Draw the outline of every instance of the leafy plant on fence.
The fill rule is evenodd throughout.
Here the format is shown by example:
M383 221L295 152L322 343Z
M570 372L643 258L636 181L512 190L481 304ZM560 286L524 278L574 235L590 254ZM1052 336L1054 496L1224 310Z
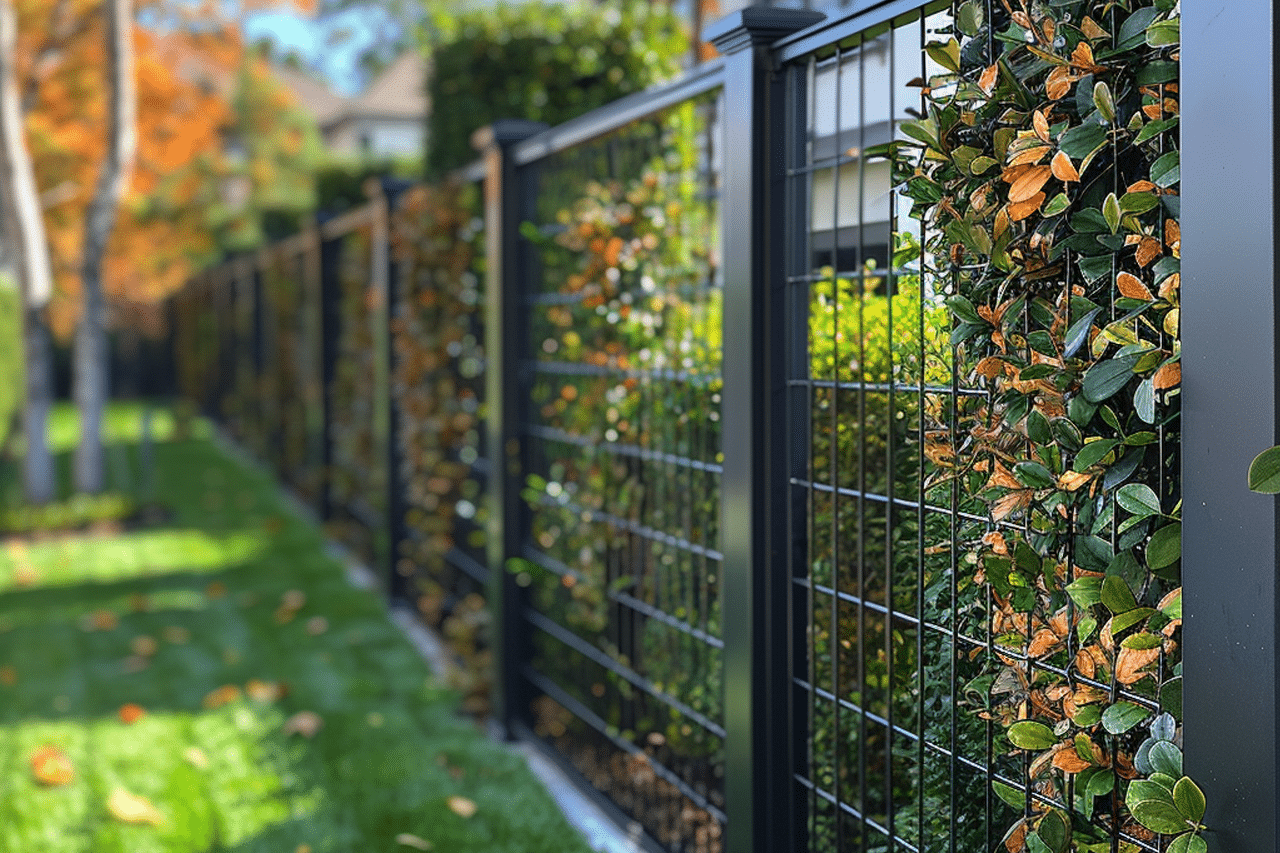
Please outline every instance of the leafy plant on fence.
M455 675L456 686L466 694L466 707L475 714L487 711L490 673L488 614L479 584L455 567L448 556L456 548L484 563L482 484L472 465L481 457L484 358L481 321L483 232L478 188L472 184L446 181L412 188L401 198L392 218L392 249L400 283L390 328L395 357L391 383L399 408L398 437L406 478L406 537L396 558L396 570L408 575L413 596L423 617L446 636L464 665Z
M1178 436L1180 251L1177 140L1179 23L1176 0L1071 0L1047 3L969 1L956 5L953 36L926 47L935 71L926 82L925 114L901 127L911 141L893 143L896 176L926 224L934 277L948 284L956 363L962 382L988 391L963 405L949 466L986 503L990 524L981 539L958 543L977 556L974 577L991 591L994 656L974 704L976 712L1000 725L1002 748L1025 757L1019 785L996 784L996 793L1018 811L1003 841L1009 852L1107 851L1115 833L1123 850L1203 851L1204 796L1182 772L1181 729ZM1013 702L991 690L1001 678L1021 684Z

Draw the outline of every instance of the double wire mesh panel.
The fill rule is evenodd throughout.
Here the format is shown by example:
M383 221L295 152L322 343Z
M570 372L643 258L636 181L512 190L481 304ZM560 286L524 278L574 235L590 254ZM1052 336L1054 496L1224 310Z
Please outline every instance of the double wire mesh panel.
M525 168L532 205L523 234L534 264L527 299L527 344L522 373L530 391L523 426L529 474L523 488L529 518L518 582L528 587L530 606L525 614L534 649L524 675L536 695L531 712L535 730L667 850L719 851L724 819L719 520L720 498L721 289L717 274L716 166L719 146L716 99L708 97L687 102Z
M1054 710L1054 702L1122 701L1147 716L1181 706L1176 669L1160 661L1153 680L1106 675L1073 640L1078 612L1070 601L985 583L1002 563L978 555L1008 553L1004 565L1033 561L1038 572L1085 577L1127 573L1123 555L1147 534L1105 498L1048 521L1009 503L988 505L992 479L1001 473L998 452L966 468L959 460L1003 422L1011 459L1032 440L1035 419L1065 418L1062 389L1025 378L1008 394L977 367L989 353L958 334L945 300L992 273L925 250L939 244L930 213L913 219L911 195L922 197L919 148L889 144L906 138L900 124L923 114L922 88L957 86L928 56L926 44L945 44L955 33L950 9L928 15L930 7L853 35L789 65L787 208L800 213L787 264L794 316L789 375L790 443L803 449L789 474L790 572L795 592L809 614L804 671L794 673L793 688L808 711L808 746L793 769L798 792L807 803L808 848L825 851L967 851L1022 846L1027 827L1052 808L1061 809L1113 850L1162 850L1162 840L1123 816L1115 792L1135 771L1112 742L1104 788L1078 784L1074 771L1057 772L1052 749L1035 754L1011 745L1005 727L1035 712L1061 721L1062 732L1098 726L1097 715ZM1058 253L1065 271L1052 283L1011 274L1006 281L1025 304L1018 340L1046 339L1078 297L1093 295L1121 326L1124 312L1112 290L1119 254L1092 247L1091 259L1111 269L1072 281L1074 243ZM1107 477L1145 477L1171 505L1177 502L1177 438L1162 423L1146 436L1157 452L1145 455L1140 441ZM972 38L961 47L960 64L975 76L1001 56L999 40ZM1065 529L1066 557L1042 560L1028 543ZM965 12L996 27L997 3L967 2ZM980 147L993 128L964 128ZM1036 648L1036 629L1055 643Z
M945 287L922 250L921 224L907 216L911 204L900 197L888 158L871 156L899 135L899 123L920 113L920 87L932 71L922 48L951 18L917 13L846 40L790 66L788 117L798 132L787 147L788 193L792 210L803 211L807 226L788 257L790 302L808 314L792 322L796 358L790 369L791 441L809 451L790 473L789 522L799 546L790 555L795 594L808 603L807 671L795 673L794 685L808 709L809 745L794 776L808 807L809 848L816 851L989 850L1003 835L1002 815L994 815L989 776L1013 760L993 752L991 724L966 710L966 687L983 674L989 636L984 598L958 544L987 530L985 506L964 491L948 466L962 409L985 392L960 386L955 368Z

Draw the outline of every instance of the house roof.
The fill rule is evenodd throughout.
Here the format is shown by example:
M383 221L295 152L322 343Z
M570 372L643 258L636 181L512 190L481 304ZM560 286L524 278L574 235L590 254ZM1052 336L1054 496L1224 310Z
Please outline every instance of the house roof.
M365 117L418 119L426 114L429 106L425 91L425 63L418 51L410 50L402 54L371 82L364 92L357 96L343 101L339 110L320 122L322 128Z
M327 85L304 72L287 66L278 65L272 67L272 73L278 82L291 92L298 106L311 114L318 125L323 126L342 114L347 105L347 100L333 92Z

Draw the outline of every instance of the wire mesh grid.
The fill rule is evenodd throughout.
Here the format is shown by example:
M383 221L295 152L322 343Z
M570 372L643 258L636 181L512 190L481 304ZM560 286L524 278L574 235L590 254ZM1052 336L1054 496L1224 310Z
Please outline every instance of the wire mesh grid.
M717 269L716 163L719 157L715 98L690 101L538 163L536 201L525 233L533 259L533 292L527 294L529 409L524 427L529 469L524 493L531 512L520 581L529 587L534 652L525 676L539 695L532 705L535 729L660 844L673 851L719 851L723 824L723 737L718 527L721 462L719 436L721 300Z
M1092 820L1111 837L1111 849L1158 850L1161 842L1126 832L1114 798L1074 790L1070 774L1048 785L1027 754L1011 748L997 722L1036 700L1039 674L1062 676L1073 685L1159 712L1155 692L1094 679L1055 657L1030 654L982 582L975 543L1026 524L992 520L990 510L953 467L954 453L980 418L990 416L988 389L963 386L945 298L956 290L955 274L925 252L928 224L908 217L911 206L896 184L884 144L901 136L898 123L922 114L921 90L940 70L922 48L952 35L952 11L931 12L935 5L843 41L789 66L788 210L804 211L804 239L789 241L788 278L795 308L790 376L791 442L805 448L790 472L789 523L796 536L789 569L798 596L808 602L807 667L792 679L809 710L809 744L795 766L795 783L808 803L807 846L813 851L964 851L995 848L1020 816L1033 817L1051 805L1075 814L1087 796ZM1172 495L1177 452L1160 429L1159 495ZM1120 539L1115 515L1108 515L1111 546ZM1064 660L1074 660L1077 649L1068 630ZM995 4L985 2L986 21L999 17ZM999 50L988 37L987 58Z

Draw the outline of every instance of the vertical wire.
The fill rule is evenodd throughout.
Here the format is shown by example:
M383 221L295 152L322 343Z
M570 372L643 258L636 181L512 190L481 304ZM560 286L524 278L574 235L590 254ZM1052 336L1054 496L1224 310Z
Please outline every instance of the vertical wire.
M844 49L836 46L834 71L835 115L834 138L836 154L832 170L832 199L831 282L833 301L832 326L832 379L830 395L830 431L828 459L832 506L832 557L830 569L831 607L829 638L831 662L833 730L832 745L835 837L837 850L843 849L843 820L841 816L840 731L840 645L839 638L840 508L838 450L840 395L840 293L838 264L840 159L838 153L842 136L842 94ZM859 772L863 817L865 822L865 785ZM861 633L859 633L859 653L861 653Z
M806 136L804 160L805 202L810 219L805 230L805 247L803 257L805 300L805 334L806 340L804 368L808 452L806 499L807 504L806 531L807 541L812 544L816 538L816 517L815 484L818 478L816 468L816 433L819 427L813 414L815 397L812 348L815 323L812 307L815 282L813 261L814 141L816 126L816 59L811 57L806 66ZM806 609L807 622L808 730L810 734L806 754L808 768L810 805L808 819L810 840L817 837L819 807L817 760L813 735L816 731L817 709L817 638L814 556L810 547L806 553L807 598Z
M887 277L884 297L886 304L886 350L887 378L885 434L885 474L884 567L885 573L884 652L886 664L885 717L885 780L886 825L891 851L896 845L896 811L893 792L894 770L895 674L893 640L893 621L895 612L892 536L895 491L893 461L895 449L894 444L893 342L892 279ZM866 280L868 269L866 234L866 159L864 154L866 134L866 65L867 43L864 42L859 52L859 101L858 162L859 204L858 253L862 300L867 296ZM861 329L860 340L865 341L866 329ZM892 258L892 239L890 235L889 251ZM879 382L879 377L873 377L873 381Z
M995 809L994 787L992 783L994 772L994 722L989 718L985 725L985 757L986 777L984 781L984 823L986 848L990 849L994 843L993 838L993 813ZM985 39L985 54L988 66L997 62L994 38L994 0L985 0L984 21L986 26ZM993 654L991 638L991 625L989 616L992 612L992 590L990 584L983 584L983 593L985 600L986 625L985 630L986 635L984 669L989 671ZM952 545L954 551L958 545L953 535ZM953 356L953 373L955 369ZM953 619L957 618L953 613Z
M924 745L929 732L924 720L925 676L924 671L924 592L925 555L924 518L924 374L929 360L925 352L924 319L924 218L920 222L920 271L916 286L919 308L916 312L916 332L919 341L918 362L919 375L916 379L916 412L915 437L919 447L919 459L916 463L915 507L915 540L916 558L915 581L915 725L919 735L916 739L915 759L919 784L919 796L916 801L919 817L915 838L916 848L925 849L924 826L924 796L925 780ZM890 254L887 259L891 269L896 266L899 219L896 214L900 199L892 177L897 158L895 149L890 146L890 212L893 217L890 232ZM891 143L897 134L897 113L891 110L888 134ZM920 17L920 30L917 44L919 56L924 56L924 13ZM924 115L924 89L922 85L919 100L920 114ZM897 87L897 79L893 79L893 86Z

